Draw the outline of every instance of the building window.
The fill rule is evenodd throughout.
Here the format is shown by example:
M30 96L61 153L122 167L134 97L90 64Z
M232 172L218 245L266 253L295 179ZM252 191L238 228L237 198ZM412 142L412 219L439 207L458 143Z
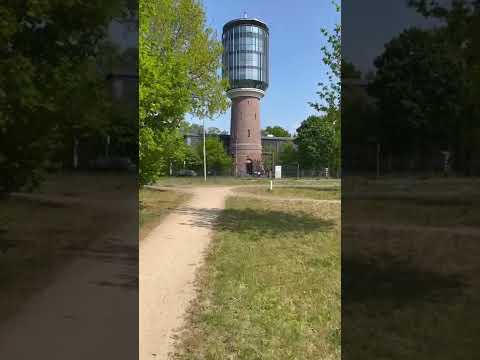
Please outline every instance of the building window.
M251 135L251 132L249 128L248 130L248 137L252 136Z

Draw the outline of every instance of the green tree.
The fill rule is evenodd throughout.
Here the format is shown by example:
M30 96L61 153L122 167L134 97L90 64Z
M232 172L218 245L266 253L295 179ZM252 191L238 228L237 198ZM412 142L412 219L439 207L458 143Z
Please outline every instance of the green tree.
M0 31L0 44L2 55L0 62L0 191L16 191L24 186L34 187L41 179L41 175L61 138L57 131L68 121L80 127L91 127L105 110L103 101L94 97L102 91L96 82L91 94L80 94L79 90L92 84L92 64L98 52L100 42L105 38L108 23L115 17L122 16L123 4L116 0L88 3L83 0L61 1L46 0L25 2L11 1L3 2L0 6L0 15L2 19L2 27ZM65 100L70 97L69 107L65 107ZM90 69L87 76L83 76L86 68ZM88 104L87 108L82 106Z
M189 150L184 141L183 136L178 129L168 129L158 130L145 127L140 129L139 136L139 162L143 165L139 167L139 183L142 185L153 183L161 176L165 176L170 174L170 170L181 165L188 158Z
M336 153L335 134L335 130L332 124L332 119L328 118L330 115L329 114L322 116L309 116L301 125L297 130L297 136L294 143L298 146L298 154L302 167L317 170L317 171L325 167L331 168L331 164L335 162Z
M196 148L189 146L188 146L186 155L185 160L185 168L200 171L202 170L203 162L203 152L200 154Z
M175 131L181 124L185 114L190 113L200 118L213 117L216 113L225 111L229 104L224 93L227 84L220 77L217 70L221 67L222 46L211 29L205 26L205 14L200 2L195 0L140 0L139 9L140 19L139 32L140 83L139 90L139 117L140 133L159 139L165 131ZM145 178L151 181L160 174L157 170L165 163L165 159L157 158L158 164L148 155L155 150L140 146L140 166L142 172L154 176ZM159 146L158 142L148 143L153 146ZM141 159L152 159L143 163ZM141 154L145 149L149 154Z
M320 88L317 93L322 101L320 102L309 103L313 108L320 112L338 112L340 108L341 83L340 82L342 64L341 53L341 25L337 23L332 31L322 27L321 31L322 35L326 38L327 44L321 48L323 62L328 68L327 76L328 80L325 82L321 82L318 84ZM337 12L340 12L340 5L333 3Z
M272 135L278 137L291 137L291 134L285 129L280 126L276 126L270 127L272 126L267 126L262 132L262 134L267 135Z
M429 151L432 145L438 145L448 149L454 144L458 117L463 101L463 89L461 68L451 59L443 30L422 30L413 28L404 31L385 45L385 52L374 61L377 68L375 80L369 87L369 91L377 100L377 105L381 113L380 134L384 147L388 147L390 152L396 153L403 152L407 149L412 152Z
M228 103L224 93L227 86L216 71L221 65L222 46L220 42L216 40L212 29L205 27L205 13L200 3L195 0L140 0L140 33L139 37L140 75L140 121L142 125L160 128L177 127L184 114L189 112L198 117L211 117L220 111L226 110Z
M342 140L343 144L348 144L348 146L357 145L367 146L372 144L372 139L380 140L379 134L378 114L376 106L372 98L368 96L367 88L358 86L355 82L349 80L360 80L362 77L361 73L352 64L344 62L344 64L349 64L344 71L342 68L342 111L343 123ZM375 78L373 73L369 73L372 81Z
M466 175L471 175L474 170L475 158L480 155L480 126L477 120L480 115L480 106L478 100L480 93L480 1L461 0L449 2L417 0L409 0L409 4L424 16L440 19L444 26L438 30L445 42L445 55L448 55L455 71L462 70L457 79L463 84L462 90L464 95L462 101L458 104L460 109L456 117L457 124L455 144L453 148L454 154L454 166L457 170L461 170ZM480 173L480 167L475 170Z
M324 119L331 122L330 125L333 130L334 158L329 160L330 166L338 171L340 169L341 149L341 81L342 69L341 46L341 24L336 24L333 31L323 28L321 30L322 35L326 38L327 45L322 47L321 51L323 55L322 60L328 69L327 75L328 79L326 82L321 82L318 84L320 88L317 93L320 98L320 102L314 102L309 104L322 114L325 114ZM340 4L333 2L337 12L340 12Z
M208 136L205 143L206 151L206 155L207 171L211 171L215 173L215 174L220 173L231 168L232 164L232 160L230 156L226 152L223 144L218 136ZM197 153L203 160L203 144L199 144L197 148Z
M290 142L289 142L282 146L282 147L279 154L279 160L282 165L286 165L297 164L299 161L299 156L298 151L294 144Z
M94 59L89 59L75 68L67 67L63 69L62 78L67 79L64 85L64 91L58 94L56 101L57 105L61 110L55 113L52 117L55 121L56 127L54 133L58 138L57 147L62 154L62 163L66 166L72 166L72 150L75 146L74 143L80 139L85 138L91 138L96 136L105 138L108 133L113 134L109 129L114 129L116 124L113 113L115 109L104 78L97 71L97 63Z

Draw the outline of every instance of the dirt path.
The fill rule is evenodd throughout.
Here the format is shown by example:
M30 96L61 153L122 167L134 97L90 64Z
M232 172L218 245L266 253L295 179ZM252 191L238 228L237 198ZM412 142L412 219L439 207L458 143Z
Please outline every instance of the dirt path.
M140 268L139 275L139 324L139 359L168 359L168 353L173 350L173 336L176 330L182 326L184 315L189 303L195 297L194 281L195 273L203 258L204 253L211 239L213 222L223 207L230 189L226 187L198 187L190 190L193 194L192 199L187 203L166 217L161 224L148 235L140 244L139 255Z

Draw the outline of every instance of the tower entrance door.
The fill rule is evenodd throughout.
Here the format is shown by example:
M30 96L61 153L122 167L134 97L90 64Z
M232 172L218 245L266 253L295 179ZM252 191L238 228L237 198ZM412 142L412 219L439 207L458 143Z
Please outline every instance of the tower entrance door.
M248 159L247 158L246 165L246 173L249 175L253 175L253 164L252 160Z

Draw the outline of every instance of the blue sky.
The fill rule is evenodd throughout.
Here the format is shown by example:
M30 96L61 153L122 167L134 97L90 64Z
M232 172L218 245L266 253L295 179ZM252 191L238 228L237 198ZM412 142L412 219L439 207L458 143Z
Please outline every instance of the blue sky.
M324 27L332 30L335 24L340 21L340 14L335 11L334 7L329 0L303 0L299 1L275 0L249 0L237 1L203 0L207 18L207 25L217 31L217 35L220 40L223 24L230 20L242 17L245 10L249 17L257 18L267 23L270 29L270 84L265 96L261 101L261 127L279 125L293 132L307 116L316 113L307 103L318 99L316 92L318 88L317 83L326 79L327 68L322 63L321 47L325 44L325 40L319 30ZM230 127L230 109L212 121L208 121L207 127L213 126L229 131ZM191 122L200 123L200 120L190 117L186 118Z

